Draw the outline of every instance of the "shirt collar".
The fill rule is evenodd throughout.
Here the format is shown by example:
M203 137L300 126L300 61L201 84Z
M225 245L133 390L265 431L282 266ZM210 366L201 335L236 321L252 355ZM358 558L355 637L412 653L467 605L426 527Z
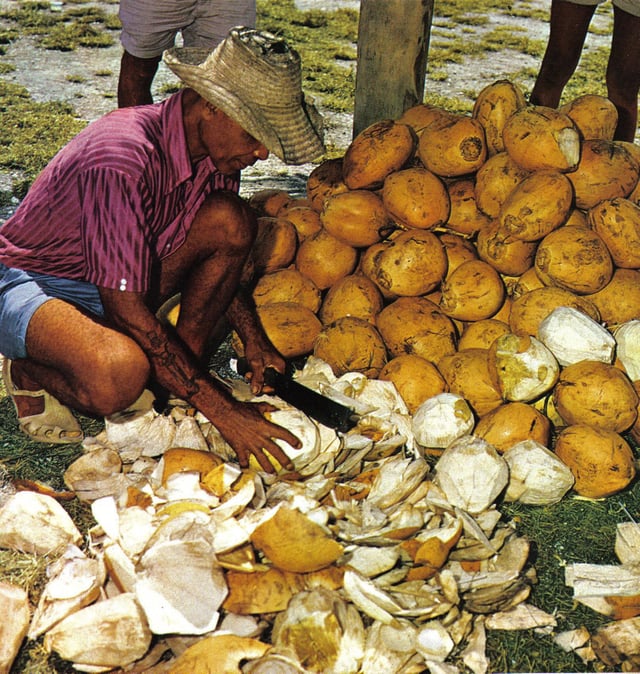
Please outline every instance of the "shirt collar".
M167 185L170 191L180 184L192 178L194 170L189 154L183 118L183 99L185 91L184 89L171 96L161 103L163 107L161 114L161 125L164 130L161 138L162 148L167 160L167 166L171 175Z

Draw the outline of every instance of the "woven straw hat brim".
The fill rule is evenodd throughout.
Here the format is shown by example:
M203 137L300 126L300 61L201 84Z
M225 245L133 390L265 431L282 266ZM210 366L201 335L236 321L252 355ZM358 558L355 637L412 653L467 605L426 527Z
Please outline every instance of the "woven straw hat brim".
M243 68L236 49L228 58L230 51L223 42L213 53L194 48L174 48L164 53L164 61L185 85L193 89L206 100L220 109L287 164L300 164L310 162L320 157L324 152L321 117L312 106L306 104L299 84L299 73L288 68L279 69L275 79L273 64L263 64L251 54L249 67Z

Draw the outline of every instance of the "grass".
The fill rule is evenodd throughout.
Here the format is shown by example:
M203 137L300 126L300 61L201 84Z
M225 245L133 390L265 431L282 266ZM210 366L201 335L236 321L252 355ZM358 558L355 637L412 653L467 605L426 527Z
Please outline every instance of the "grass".
M506 519L516 521L519 532L531 539L537 580L532 589L531 603L558 616L558 631L584 626L593 631L607 619L573 602L571 591L564 583L564 566L571 562L616 563L613 547L616 523L640 518L640 487L637 482L623 493L601 501L587 501L568 496L555 506L537 507L509 504L499 505ZM454 111L468 112L481 85L470 78L463 91L448 95L433 92L433 83L446 82L452 67L481 61L498 78L511 79L527 91L534 80L545 42L530 38L517 23L526 20L546 21L548 13L533 9L527 0L518 0L500 9L493 0L436 0L429 55L426 101ZM296 11L293 0L258 0L258 25L290 40L302 54L304 87L321 100L324 108L336 112L351 112L353 104L358 12L343 9L333 13ZM21 198L35 176L59 148L85 125L70 105L57 102L37 103L26 89L1 78L14 67L0 61L0 168L15 173L14 193ZM9 12L0 13L0 56L19 35L34 36L42 49L58 49L97 48L112 43L118 24L114 12L103 12L84 0L66 1L64 12L49 12L48 3L22 2ZM80 446L49 446L32 442L17 430L13 406L0 389L0 464L4 464L11 478L43 481L55 489L64 489L63 472L81 452ZM579 672L596 671L573 655L562 652L551 640L532 631L504 632L489 631L487 649L493 671L528 672ZM34 603L46 579L46 559L0 549L0 578L25 587ZM583 93L602 93L608 48L586 48L577 71L564 92L566 101ZM24 646L12 671L34 674L71 673L71 665L45 653L39 640ZM62 503L83 532L94 523L88 507L76 500ZM511 65L502 70L493 64L499 53L529 56L531 66ZM95 434L102 425L96 420L81 418L86 433ZM497 13L516 21L497 27L488 20ZM594 34L608 32L606 9L597 10L605 25L591 29ZM176 87L169 85L162 93L171 94ZM97 78L110 72L94 72Z

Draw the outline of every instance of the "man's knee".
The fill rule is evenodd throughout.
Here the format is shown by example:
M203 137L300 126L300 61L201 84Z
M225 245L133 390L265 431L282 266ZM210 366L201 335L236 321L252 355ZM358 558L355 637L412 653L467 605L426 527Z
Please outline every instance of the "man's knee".
M212 231L218 243L225 245L228 249L240 252L249 250L253 244L257 231L257 220L254 212L244 200L232 192L217 191L210 194L204 202L198 215L211 227L216 227Z

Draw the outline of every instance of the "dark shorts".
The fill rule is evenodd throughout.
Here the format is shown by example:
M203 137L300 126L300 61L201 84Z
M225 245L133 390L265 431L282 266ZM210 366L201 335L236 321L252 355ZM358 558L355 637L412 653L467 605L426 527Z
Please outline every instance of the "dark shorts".
M28 325L36 310L49 299L58 298L69 302L97 316L103 317L104 311L96 285L81 281L70 280L8 267L0 263L0 353L10 359L23 358L27 356L25 341Z

